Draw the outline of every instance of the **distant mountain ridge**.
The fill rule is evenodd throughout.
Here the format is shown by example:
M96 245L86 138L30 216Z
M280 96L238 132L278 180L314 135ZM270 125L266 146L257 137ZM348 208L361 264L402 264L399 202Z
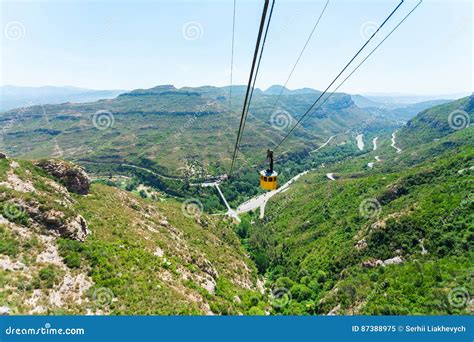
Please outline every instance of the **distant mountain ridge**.
M50 142L53 135L63 152L63 157L82 163L106 165L124 163L157 167L163 173L170 175L185 175L198 169L205 173L221 174L229 167L229 156L234 145L246 88L239 85L232 86L232 101L229 109L230 87L216 87L210 86L177 88L172 85L160 85L149 89L138 89L122 93L115 98L86 103L63 103L11 110L0 115L0 124L9 127L4 138L5 150L10 155L25 158L49 157L59 153ZM257 88L253 94L249 117L243 139L241 153L246 158L259 159L258 154L275 144L296 121L314 102L319 92L309 89L287 90L277 86L263 91ZM344 93L336 93L320 108L312 113L295 133L288 152L314 150L331 135L353 130L365 122L369 123L364 129L378 128L396 125L395 120L381 116L378 110L358 108L349 95ZM284 93L277 103L277 95L282 89ZM15 124L19 116L22 124ZM100 127L107 120L109 125ZM217 133L221 139L213 139Z
M83 103L96 101L102 99L111 99L121 95L128 96L167 94L165 92L174 92L178 95L197 95L196 92L203 93L213 92L217 90L228 91L230 86L218 87L212 86L186 87L177 88L173 85L160 85L147 89L137 89L129 91L120 89L100 90L69 86L44 86L36 87L5 85L0 87L0 111L35 105L54 104L69 102ZM406 109L413 115L422 110L438 104L445 103L454 98L459 98L463 96L453 97L455 94L439 96L427 96L392 94L375 94L361 95L357 94L351 95L354 101L359 108L374 107L382 107L389 110ZM255 87L254 93L271 96L288 95L317 95L322 92L309 87L290 89L280 85L273 85L264 90ZM246 85L232 85L232 91L235 95L246 94ZM419 104L412 109L412 104Z
M246 89L243 85L232 85L232 101L229 101L230 88L209 86L177 88L173 85L160 85L147 89L139 89L119 93L116 97L85 103L68 100L59 104L51 104L8 111L0 115L0 126L8 127L4 136L4 149L9 155L24 158L37 158L60 156L75 161L91 169L105 171L124 163L145 166L168 176L191 176L199 178L211 174L222 174L228 169ZM335 93L324 105L311 113L295 131L288 143L285 153L301 157L327 140L332 135L351 134L356 131L371 132L396 129L401 123L409 120L419 111L427 108L430 104L406 106L397 112L359 96L355 96L344 93ZM250 165L260 159L259 154L280 141L301 115L314 103L320 92L309 88L291 90L275 85L265 90L255 89L241 148L242 164ZM83 89L68 88L61 91L75 94ZM61 151L50 142L53 136ZM371 106L357 106L361 101ZM277 97L283 91L282 95L276 104Z

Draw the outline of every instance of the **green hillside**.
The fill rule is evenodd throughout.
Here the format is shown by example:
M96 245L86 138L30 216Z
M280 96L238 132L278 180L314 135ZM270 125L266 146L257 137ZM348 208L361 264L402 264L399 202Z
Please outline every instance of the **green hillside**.
M75 161L94 173L119 172L119 164L130 164L146 167L165 175L199 178L228 172L240 117L244 94L240 86L233 86L232 107L229 112L229 89L213 87L184 88L178 89L172 86L160 86L150 89L141 89L122 94L116 98L89 103L66 103L58 105L33 106L10 111L0 115L0 124L5 127L4 148L8 155L24 158L60 157ZM254 96L237 166L246 169L259 162L266 149L275 145L314 101L318 93L295 91L282 96L278 106L274 107L277 96L272 92L262 92L256 89ZM378 129L395 126L394 120L381 117L378 112L371 109L361 109L355 106L349 95L338 93L304 123L304 128L297 131L289 149L284 152L289 154L316 148L332 134L353 130L363 124L365 129Z
M425 110L408 122L406 126L400 131L400 137L402 145L407 147L414 144L426 143L442 137L446 135L468 127L474 120L474 96L470 96L442 105L433 107Z
M0 302L13 314L196 314L229 314L248 313L257 310L263 312L267 305L264 295L260 291L255 268L243 251L237 238L227 222L188 210L174 200L151 201L142 199L130 193L100 184L92 184L88 195L80 195L67 190L63 179L54 178L29 162L0 158L0 288Z
M204 188L191 182L202 173L195 171L191 177L169 176L179 169L145 156L157 147L143 137L169 135L177 122L192 115L186 110L215 96L215 101L199 116L200 120L181 132L182 137L159 148L188 141L184 152L189 153L197 135L214 142L216 151L209 149L209 162L223 151L224 138L218 139L206 127L226 118L224 93L210 87L176 89L170 85L148 90L137 90L107 101L113 108L115 127L105 130L91 129L87 121L99 104L69 104L47 108L62 111L48 118L53 126L40 127L41 116L32 108L21 117L21 125L9 128L6 138L8 150L20 154L30 141L32 155L52 153L57 142L61 147L65 158L79 160L94 172L94 180L74 164L56 159L37 162L0 157L0 283L3 289L0 299L12 314L349 314L466 314L472 311L471 296L474 253L474 215L473 190L474 132L472 126L452 127L452 112L467 115L468 123L473 114L472 97L441 105L422 112L401 129L360 110L343 93L312 121L291 144L293 150L277 161L281 184L299 172L312 170L268 202L262 220L256 212L242 215L240 225L233 224L223 216L204 213L224 213L224 208L213 188ZM257 193L256 164L239 171L233 179L220 185L233 208ZM256 109L250 128L262 132L256 122L273 95L257 92ZM326 135L317 142L310 142L312 128L330 121L325 134L335 133L332 140ZM303 106L308 94L288 95L286 105ZM83 150L77 142L74 150L62 148L76 139L85 144L97 144L97 149ZM144 145L120 144L123 138L142 135ZM357 149L354 134L364 132L365 147ZM158 125L164 117L167 123L161 129L148 131L140 125ZM376 118L367 125L356 120L359 115ZM204 155L205 144L195 150L197 161ZM353 124L355 131L350 134L338 131ZM376 151L370 143L375 136L379 139ZM329 113L337 113L345 119L336 125L336 116ZM329 144L321 150L308 149L320 146L326 140ZM172 114L165 108L174 100ZM176 155L169 153L165 156L176 161ZM189 170L197 170L199 165L193 163ZM247 152L257 147L248 144ZM124 155L116 159L117 150Z
M276 291L287 293L286 305L279 307L275 312L287 314L465 314L474 308L468 306L472 284L472 262L474 258L474 215L473 190L474 132L472 127L459 130L444 131L444 136L436 132L437 141L431 138L437 123L427 118L427 113L436 113L438 122L446 122L450 112L461 105L472 116L473 108L464 105L473 99L466 98L449 105L443 105L422 113L413 120L418 128L411 125L399 131L404 150L399 154L385 142L377 153L383 159L370 170L365 167L368 155L325 167L304 177L288 190L272 199L266 209L266 218L260 220L256 214L249 217L238 230L259 270L267 276ZM337 181L330 181L324 172L336 172ZM422 140L430 142L424 144L413 144L420 130Z

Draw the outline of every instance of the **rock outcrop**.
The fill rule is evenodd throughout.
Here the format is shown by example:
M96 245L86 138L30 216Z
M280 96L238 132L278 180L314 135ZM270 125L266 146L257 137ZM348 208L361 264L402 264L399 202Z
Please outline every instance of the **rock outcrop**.
M85 195L89 193L91 180L85 171L80 167L76 165L60 160L48 159L50 160L43 160L36 163L36 167L37 166L42 169L55 178L61 181L66 187L70 191L78 194Z
M88 227L86 222L84 218L80 215L66 219L64 217L64 213L59 211L54 210L50 210L42 214L41 218L46 228L57 231L61 236L72 238L79 241L84 241L89 233Z
M404 261L402 257L401 256L397 256L392 258L384 260L376 259L370 259L363 262L362 263L362 267L369 268L373 268L379 266L383 266L383 267L394 264L399 264L403 262Z
M370 259L363 262L362 263L362 267L367 268L373 268L379 266L383 266L383 261L378 259Z
M86 237L90 234L86 220L81 215L71 216L66 216L64 212L53 209L47 209L38 202L34 200L13 200L5 203L10 203L10 207L16 210L14 213L25 213L29 218L33 224L42 226L48 230L56 233L63 237L68 237L80 241L84 241Z

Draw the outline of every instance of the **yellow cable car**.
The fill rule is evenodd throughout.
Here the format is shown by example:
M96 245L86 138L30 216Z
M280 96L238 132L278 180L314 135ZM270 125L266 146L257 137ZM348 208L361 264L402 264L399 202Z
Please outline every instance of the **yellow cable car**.
M267 150L267 158L269 161L270 166L269 169L260 171L260 187L264 190L270 191L272 190L276 190L278 186L277 180L278 174L277 172L273 170L273 151L269 150Z

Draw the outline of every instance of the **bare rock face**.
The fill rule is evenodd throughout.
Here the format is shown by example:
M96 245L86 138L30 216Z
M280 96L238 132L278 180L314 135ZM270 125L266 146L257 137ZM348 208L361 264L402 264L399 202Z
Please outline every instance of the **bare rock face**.
M41 204L33 200L15 200L5 203L12 203L12 206L17 207L22 209L16 209L23 211L33 223L45 227L48 231L53 231L63 237L68 237L80 241L84 241L86 237L90 234L86 220L80 215L72 216L68 216L62 211L54 209L47 209L41 206Z
M88 228L87 223L84 218L80 215L77 215L75 218L68 220L64 227L65 229L66 235L67 235L74 238L75 239L83 242L85 239L90 233L89 229Z
M394 264L399 264L403 262L403 258L400 256L396 256L396 257L388 259L383 261L383 264L384 266Z
M50 210L43 214L43 220L45 224L49 227L50 226L58 227L63 223L61 222L64 217L64 213L56 210Z
M378 266L382 266L384 267L388 265L397 264L401 263L405 260L400 256L396 256L396 257L388 259L387 259L383 261L379 259L370 259L363 262L362 263L362 267L369 268L373 268Z
M382 266L383 265L383 261L378 259L370 259L368 260L367 260L362 263L362 267L369 268L373 268L378 266Z
M64 218L64 214L62 212L54 210L49 210L42 215L42 221L47 228L53 230L57 231L61 236L66 236L73 239L80 241L84 241L87 236L90 233L88 228L87 223L84 218L80 215L67 219Z
M10 308L5 306L0 306L0 316L6 316L10 314Z
M84 195L88 194L90 189L90 179L86 172L80 167L76 165L60 160L49 159L40 161L35 165L48 172L47 173L63 182L63 183L69 191L79 194Z
M366 248L367 248L367 243L365 238L360 240L356 243L355 248L358 250L362 250Z

